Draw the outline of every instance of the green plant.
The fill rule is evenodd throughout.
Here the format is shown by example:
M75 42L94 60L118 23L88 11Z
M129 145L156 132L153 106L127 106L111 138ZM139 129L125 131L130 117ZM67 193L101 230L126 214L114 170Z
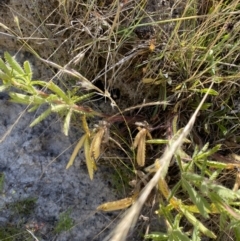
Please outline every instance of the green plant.
M0 194L3 190L4 186L4 173L0 173Z
M19 200L10 204L10 207L14 212L15 213L19 215L28 215L32 213L35 207L35 206L37 199L35 198L25 198L27 199Z
M93 172L96 167L94 163L100 154L101 136L99 141L96 137L100 134L95 134L95 140L93 137L91 148L90 145L90 133L85 118L88 116L103 116L103 114L93 111L90 107L78 105L82 102L91 98L94 94L94 92L85 94L80 96L74 95L70 92L65 92L56 84L52 80L48 82L37 80L32 80L32 70L29 62L25 61L22 68L20 65L15 59L6 52L4 55L6 63L0 58L0 77L2 80L2 86L0 87L0 91L5 91L11 88L9 94L11 98L11 101L31 106L29 113L37 109L42 105L46 105L47 109L30 124L30 127L32 127L40 122L53 112L55 112L65 117L64 118L63 131L66 136L68 133L72 116L75 113L82 115L85 121L83 121L86 133L80 140L74 151L67 167L71 166L76 156L78 151L84 143L86 161L89 171L89 175L92 180L93 176ZM101 137L104 133L102 131ZM92 84L89 84L90 88ZM90 156L94 154L94 156Z
M238 137L234 137L239 125L239 114L232 113L233 108L232 96L236 95L235 89L239 81L239 74L234 63L238 63L239 59L234 49L239 51L239 42L237 37L238 25L233 31L226 29L226 23L236 22L236 15L232 11L240 8L236 0L226 5L221 1L215 3L213 12L205 17L204 21L198 20L198 16L188 16L193 12L187 10L196 8L195 1L187 1L182 18L168 21L176 22L175 27L162 52L148 59L144 72L142 82L150 91L151 87L159 90L159 100L171 100L174 107L169 106L164 108L164 112L156 108L149 117L167 125L166 138L147 140L147 145L168 144L166 148L171 149L173 143L181 134L181 128L178 133L178 126L185 126L193 110L197 109L204 93L208 92L209 95L205 103L203 103L194 127L188 139L182 140L184 145L176 150L174 159L178 166L180 179L170 192L163 179L159 190L170 204L166 206L165 202L161 203L158 213L166 218L168 231L164 233L155 233L146 237L155 240L200 240L202 234L215 239L220 238L221 229L219 225L214 226L216 233L206 227L205 222L213 215L220 218L226 217L224 226L228 224L228 232L233 235L232 223L238 222L239 218L238 202L239 194L233 186L238 185L237 177L239 173L230 174L229 179L236 180L234 185L230 185L222 178L231 169L238 168L237 157L222 155L220 153L238 146ZM134 207L130 209L128 218L133 217L134 209L137 216L137 205L144 203L140 196ZM189 221L194 228L190 233L182 228L182 224L186 225ZM202 140L210 140L212 148L208 148ZM172 198L179 193L187 195L177 199ZM125 223L124 228L115 230L120 233L128 229ZM157 41L161 42L162 35L159 35ZM207 89L212 82L213 89ZM182 204L183 200L191 205ZM173 219L178 211L177 220ZM200 178L194 183L194 177ZM145 170L152 170L151 165ZM123 238L125 234L117 236ZM223 143L222 147L217 143ZM127 221L127 217L121 224ZM171 177L171 172L167 175Z
M32 80L32 71L30 63L27 61L24 62L23 67L11 56L6 52L4 55L6 63L0 58L0 77L2 80L2 85L0 91L6 91L11 87L9 94L11 98L11 101L23 104L30 105L29 113L30 112L34 111L42 105L47 105L47 109L30 124L31 127L37 124L44 119L53 112L59 113L65 116L63 131L65 135L68 135L68 132L72 115L75 113L84 114L89 116L98 115L102 115L94 111L90 108L76 104L83 102L91 97L95 93L91 93L79 96L73 95L69 92L65 92L56 84L51 80L47 82L39 80Z
M32 236L26 231L25 230L24 232L22 227L14 227L10 225L5 225L7 226L1 226L0 229L0 240L12 241L25 240L32 240Z
M69 210L60 214L59 219L54 229L57 234L61 233L61 232L70 230L73 226L74 225L73 220L70 216L71 210Z
M61 25L68 30L73 29L74 39L69 36L71 54L75 56L66 63L66 68L47 60L43 62L55 67L61 72L80 79L80 85L107 97L116 111L112 116L101 113L84 105L84 101L89 99L94 93L75 94L71 85L66 90L57 83L31 80L32 72L28 61L22 67L9 55L5 54L6 63L0 61L0 76L3 80L2 91L10 87L12 100L20 103L33 105L31 111L44 104L49 108L30 125L34 126L52 112L60 113L64 118L64 134L68 133L71 118L74 113L80 114L84 133L80 139L68 163L67 168L71 166L80 148L84 147L86 162L91 180L96 169L96 162L102 154L101 146L107 138L113 145L108 149L120 151L117 161L121 160L121 168L128 168L137 182L132 194L123 199L99 205L98 210L109 211L127 208L136 202L135 211L123 227L117 231L123 236L131 225L125 225L136 217L146 198L142 201L140 193L144 193L153 182L151 178L154 172L158 178L153 179L158 187L156 192L160 203L157 215L165 217L167 233L156 232L145 236L146 239L161 240L201 240L202 236L221 240L223 227L227 227L226 233L234 239L239 240L239 232L237 228L239 221L239 177L238 151L240 140L238 132L239 126L239 111L236 107L239 85L239 52L240 48L238 16L240 7L238 0L226 1L199 1L187 0L184 6L181 17L144 22L143 19L155 19L154 13L146 11L145 1L131 1L130 8L127 1L120 2L96 1L87 2L77 1L77 7L81 6L82 15L77 26L66 27L75 14L74 1L59 1L60 20L56 25ZM137 39L134 33L136 29L153 26L157 28L154 38L145 41ZM88 128L86 117L99 116L103 118L95 129ZM171 179L174 175L170 169L170 158L176 167L179 178L174 184L167 183L166 175ZM123 97L119 102L113 100L109 92L116 87L121 89ZM100 78L104 84L104 91L100 90L92 84ZM77 64L81 74L67 67ZM195 125L187 121L195 110L194 118ZM143 175L136 175L138 168L143 168ZM211 217L215 218L214 222L210 222ZM159 158L163 152L165 158ZM146 120L149 125L142 125ZM137 17L136 22L130 20ZM181 2L175 1L176 6ZM146 140L147 135L151 140ZM162 195L166 200L161 200ZM81 38L76 37L80 34Z
M28 229L28 228L25 222L30 216L33 213L37 199L33 198L29 197L31 198L27 198L16 201L9 204L7 206L11 211L11 213L10 218L8 223L1 225L0 230L0 240L16 241L21 240L32 240L32 236ZM10 221L11 220L18 220L17 223ZM4 206L3 210L6 208Z

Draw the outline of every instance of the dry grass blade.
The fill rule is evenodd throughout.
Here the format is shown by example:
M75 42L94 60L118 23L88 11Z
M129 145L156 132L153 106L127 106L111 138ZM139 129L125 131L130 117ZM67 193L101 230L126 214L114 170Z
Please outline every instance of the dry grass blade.
M157 102L152 102L144 103L137 105L127 108L122 111L116 114L115 116L118 116L119 114L119 113L122 114L126 112L133 111L131 110L138 109L151 106L165 105L169 105L170 104L166 101L155 101ZM113 118L114 116L114 115L112 116Z
M63 73L69 74L70 75L74 77L79 79L79 84L83 85L81 86L89 90L96 90L98 92L103 94L103 91L98 88L94 85L86 78L78 72L73 69L70 69L64 66L64 67L61 66L51 61L43 59L44 58L39 58L40 60L53 67L58 69Z
M159 162L160 163L160 167L156 173L143 190L140 196L131 208L127 211L125 215L116 227L103 241L111 240L118 241L122 241L126 240L127 235L130 229L130 228L134 226L137 220L139 214L151 191L157 184L160 178L165 178L170 164L171 159L178 148L183 144L184 140L190 132L195 122L197 115L206 99L214 83L212 82L208 90L192 116L187 124L183 130L183 131L176 141L173 141L172 145L165 151L162 157Z
M79 150L80 150L84 143L87 137L87 134L84 134L80 139L76 146L75 147L73 152L70 158L66 167L67 170L70 166L72 166L75 159Z

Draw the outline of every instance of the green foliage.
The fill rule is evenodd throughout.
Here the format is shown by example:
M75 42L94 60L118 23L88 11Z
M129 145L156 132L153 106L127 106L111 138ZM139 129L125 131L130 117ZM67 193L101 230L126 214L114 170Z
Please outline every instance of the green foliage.
M187 165L182 165L181 174L181 178L178 183L173 189L171 194L167 194L167 190L164 183L160 184L160 190L165 197L168 198L169 203L166 207L163 203L159 207L158 213L160 216L164 216L168 223L167 228L167 233L155 233L146 235L146 239L161 240L200 240L201 235L205 235L216 240L216 234L207 227L202 220L209 220L211 214L218 214L220 217L220 226L223 231L228 225L230 219L232 223L239 222L240 218L239 206L240 192L233 191L226 187L216 181L219 176L225 169L227 164L226 163L210 161L212 155L220 149L221 145L217 145L210 149L208 143L199 150L196 149L193 154L192 161ZM192 235L192 239L189 239L189 234L180 225L183 216L194 228ZM180 199L176 198L176 194L179 190L187 196L187 205ZM177 211L178 215L173 220L173 212ZM236 231L234 228L229 226L229 229ZM204 219L199 220L199 215L203 217Z
M121 196L121 195L126 193L126 188L129 186L130 178L132 175L131 171L124 166L120 164L117 165L119 166L114 167L114 172L108 174L106 178L111 180L111 183L114 189L117 194L117 195Z
M234 102L239 93L239 52L240 48L238 16L239 4L237 0L229 1L206 1L213 4L199 9L205 2L188 0L181 17L173 20L169 19L156 22L142 22L141 16L147 13L143 2L132 1L133 11L124 12L126 1L120 5L115 1L109 6L103 1L92 1L90 5L84 3L90 10L85 14L88 16L92 8L100 9L97 23L104 30L100 37L89 38L81 32L82 42L68 40L77 46L71 46L72 54L79 51L83 59L80 60L79 71L86 74L88 78L94 81L104 76L105 85L115 88L117 84L126 85L128 90L137 88L136 102L132 102L133 96L129 95L128 106L120 106L121 102L117 104L110 98L112 104L122 116L117 114L108 118L112 122L116 121L124 123L127 131L115 136L114 143L129 158L122 166L129 167L129 159L132 167L137 169L139 163L143 166L146 162L145 177L135 178L140 189L151 179L147 178L159 168L153 163L155 158L172 145L172 141L180 136L192 113L199 105L204 94L208 92L208 99L202 106L191 134L181 147L175 152L172 163L178 167L179 180L169 188L165 180L160 180L158 194L164 196L166 200L160 204L157 213L166 219L167 227L166 233L156 232L145 236L146 239L159 240L185 240L200 241L203 235L216 240L217 235L226 228L236 236L232 238L240 241L239 226L239 203L240 193L222 179L231 171L240 167L234 158L221 157L220 153L239 151L240 136L238 136L239 122L239 111ZM73 115L107 117L81 104L90 99L93 93L87 93L77 97L72 90L66 91L52 80L48 82L32 79L31 66L27 60L21 67L9 54L5 52L4 61L0 59L0 77L3 82L0 91L10 90L11 101L31 105L30 112L46 104L46 109L29 126L35 126L53 112L61 114L64 118L63 131L67 136ZM80 148L84 147L85 157L91 180L96 169L95 163L101 155L101 145L108 132L108 125L90 131L87 124L83 124L84 134L76 146L66 168L72 165ZM140 128L142 135L135 136L136 131L128 112L134 108L138 111L129 113L138 121L143 119L149 122L149 133L153 134L153 139L145 141L145 130ZM135 29L143 26L147 27L157 25L156 35L148 41L136 41L134 34ZM59 17L64 16L63 27L75 14L69 12L70 5L62 3L64 11ZM129 16L135 15L137 11L137 22L132 22L126 28L124 24ZM153 109L145 108L150 101L167 101L162 105L156 104ZM83 80L86 78L72 70L58 68ZM86 29L95 29L85 16L82 20ZM130 146L137 146L139 154L136 158ZM209 223L212 217L219 217L219 222L214 220L214 229ZM118 173L125 183L126 178L119 169ZM80 85L87 87L90 82L82 81ZM165 26L172 30L165 32ZM109 97L108 88L104 94ZM170 169L167 174L172 178ZM211 82L214 86L209 90ZM133 105L144 102L138 106ZM64 229L59 223L60 229Z
M167 241L168 239L168 235L164 233L158 232L152 232L151 234L145 235L145 239L147 240L148 239L155 241Z
M183 187L188 193L191 200L196 206L201 214L204 218L209 218L209 216L207 210L210 210L210 205L205 198L200 196L198 192L189 184L188 180L184 179L184 177L183 175L181 180Z
M0 228L0 240L14 241L25 240L32 240L32 236L26 229L26 223L24 223L34 211L35 206L37 199L35 198L30 198L32 197L20 200L19 200L9 204L5 207L3 208L8 208L11 210L11 214L9 219L9 223L1 225ZM11 220L18 220L18 223L11 223L10 219Z
M57 234L61 233L62 232L70 230L73 226L74 225L73 220L70 216L71 210L69 210L60 214L59 219L54 229Z
M10 55L6 52L4 56L6 63L0 58L0 77L2 80L2 86L0 87L0 91L5 91L10 89L10 93L11 101L23 104L29 105L32 107L28 111L34 111L42 105L46 105L49 107L45 111L34 120L30 125L31 127L37 124L49 116L53 112L61 114L65 116L63 131L65 135L68 135L72 114L75 113L84 114L89 116L98 115L102 115L94 111L88 107L79 106L78 103L87 100L92 97L95 93L88 93L80 96L72 95L63 91L60 87L51 80L48 82L37 80L32 80L32 71L30 63L27 61L24 62L23 67Z
M4 173L0 173L0 193L3 192L4 184L4 177L5 179Z
M23 240L28 241L32 240L32 238L31 234L26 231L24 231L23 227L15 227L11 225L7 225L5 226L1 226L0 229L0 240L9 241L16 241Z
M24 199L23 200L19 200L15 202L10 204L10 208L14 211L13 212L19 215L27 215L31 214L34 210L37 199L35 198L30 198L32 197Z

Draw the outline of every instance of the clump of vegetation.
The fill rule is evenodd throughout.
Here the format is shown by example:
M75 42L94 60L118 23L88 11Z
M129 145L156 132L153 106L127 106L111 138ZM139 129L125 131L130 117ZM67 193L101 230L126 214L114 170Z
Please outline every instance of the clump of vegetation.
M74 225L73 220L70 216L71 211L70 210L60 214L59 219L55 227L55 229L54 229L57 234L61 233L61 232L70 230L73 226Z
M0 240L12 241L25 240L32 240L32 236L26 231L25 230L24 232L22 227L14 227L10 225L8 225L6 226L0 227Z
M135 220L147 198L155 193L155 202L159 202L159 208L154 211L154 215L164 217L166 221L166 233L157 231L146 235L144 239L161 240L199 240L203 237L219 240L240 240L238 228L240 218L239 203L240 195L239 190L239 110L238 89L240 77L239 72L239 13L240 5L238 0L226 1L185 1L177 18L156 19L156 14L145 1L120 2L94 1L87 3L80 1L59 1L58 11L61 17L57 26L75 21L73 26L64 28L70 31L69 40L72 44L68 63L64 63L64 67L49 60L40 59L58 70L57 76L61 76L60 81L53 78L49 81L32 80L32 68L27 60L22 66L6 52L4 60L0 60L0 76L2 80L1 91L9 90L12 101L33 106L28 110L33 111L42 105L47 105L47 110L34 120L31 126L37 124L53 112L59 113L64 119L63 131L67 136L70 126L70 122L80 116L84 132L70 157L67 168L72 165L79 150L83 147L90 179L93 179L98 166L107 161L121 160L121 167L129 171L133 191L127 198L102 204L97 209L101 211L112 211L126 208L134 204L128 213L128 219L123 221L111 235L117 240L124 240L131 225ZM99 110L92 96L109 100L110 110ZM75 11L74 4L82 9L80 20L76 22L74 15ZM87 122L89 118L99 124L92 129ZM176 1L171 10L177 9L180 1ZM69 225L63 224L70 228L71 221L67 215ZM30 49L39 58L36 49ZM116 90L121 92L120 98L116 94ZM66 74L72 77L66 80Z
M11 210L11 212L10 218L9 223L0 226L0 240L16 241L19 240L32 240L32 235L26 227L26 221L30 215L34 210L37 198L27 198L25 199L19 200L9 204L5 207ZM11 220L17 220L17 223L13 222L10 221Z
M4 186L4 173L0 173L0 194L3 190Z
M22 215L20 216L26 215L24 216L31 214L33 211L34 210L37 199L38 198L33 198L29 197L22 200L19 200L15 202L11 203L9 207L13 210L12 211L18 215Z

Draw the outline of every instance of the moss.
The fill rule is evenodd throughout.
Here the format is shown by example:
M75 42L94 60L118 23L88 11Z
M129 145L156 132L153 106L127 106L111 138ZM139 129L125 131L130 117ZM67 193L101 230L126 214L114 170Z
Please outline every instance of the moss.
M0 173L0 193L3 192L4 184L4 173Z
M28 198L14 202L15 203L11 203L10 208L11 209L16 213L20 215L28 215L32 213L35 207L36 201L38 199L34 198L30 197L31 198Z
M64 212L59 215L59 219L54 229L55 233L61 233L61 232L70 230L73 226L74 224L73 220L70 216L71 210L67 210L69 211Z
M1 227L0 228L0 240L9 241L14 241L31 240L31 235L29 233L22 228L17 227L13 226L12 226L8 224L8 225Z
M26 231L26 227L24 225L25 222L23 220L29 216L34 210L36 202L37 199L35 198L30 197L30 198L23 199L12 203L7 207L12 211L11 218L9 218L13 220L18 219L17 223L7 223L5 224L0 226L0 240L13 241L32 240L32 236ZM3 175L0 175L0 188L3 181Z

